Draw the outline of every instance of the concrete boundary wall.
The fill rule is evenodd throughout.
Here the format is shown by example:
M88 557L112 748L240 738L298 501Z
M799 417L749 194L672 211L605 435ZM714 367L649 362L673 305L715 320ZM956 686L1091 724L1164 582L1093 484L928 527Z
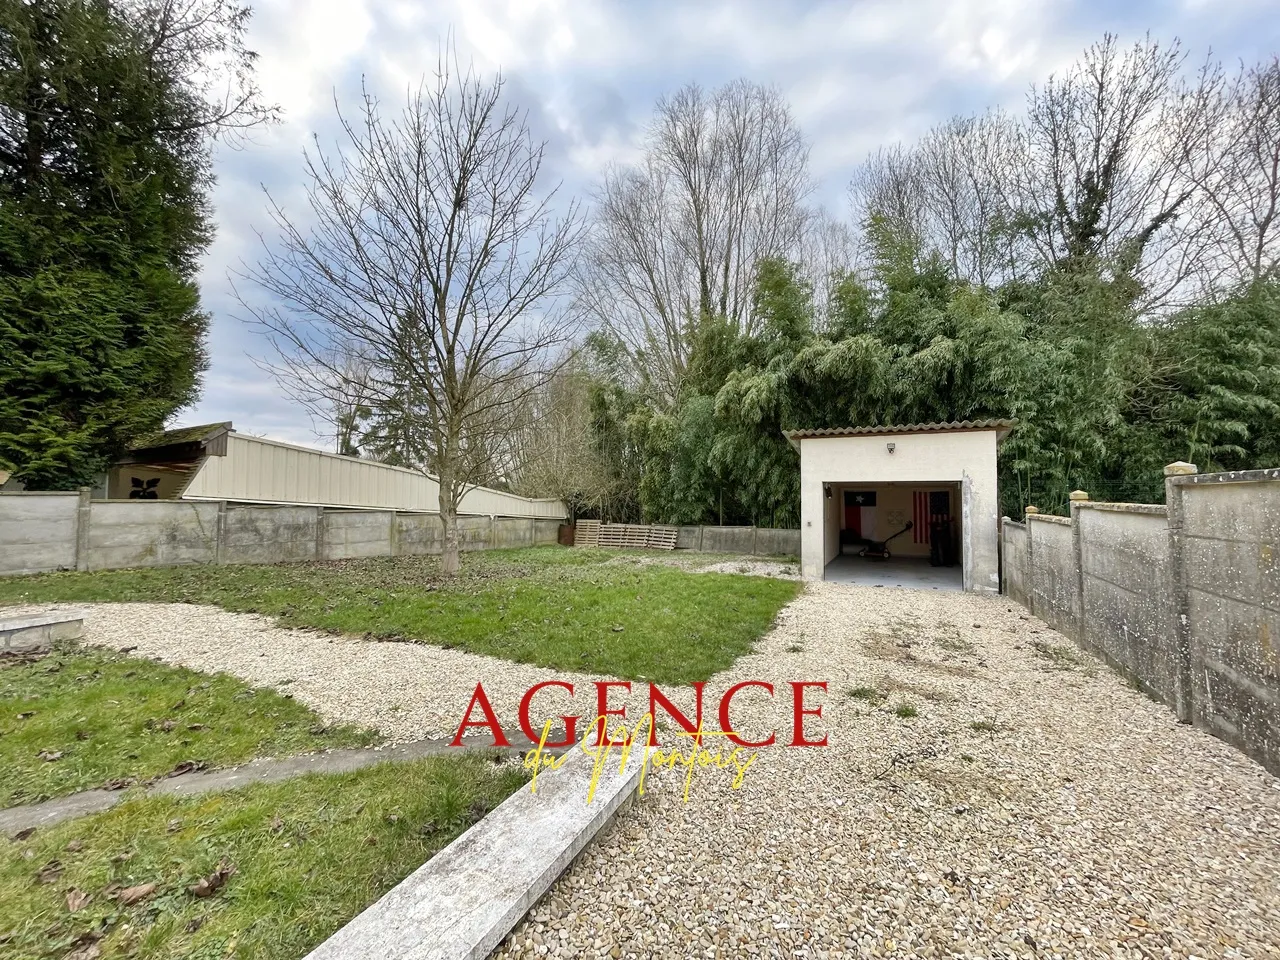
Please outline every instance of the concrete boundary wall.
M438 514L288 505L263 505L205 501L90 500L88 493L17 493L0 495L0 576L68 570L97 570L207 563L237 564L346 559L368 557L438 554L443 550L443 528ZM529 517L461 516L458 523L462 550L555 544L560 521Z
M1169 705L1181 721L1195 724L1242 750L1272 772L1280 775L1280 469L1200 475L1187 463L1166 467L1166 505L1091 503L1083 492L1072 494L1071 518L1043 516L1029 508L1025 523L1002 520L1002 579L1005 593L1113 668L1154 698Z
M703 552L766 556L790 556L799 557L801 546L801 530L791 528L766 528L747 526L737 526L687 525L678 527L677 549L687 549Z

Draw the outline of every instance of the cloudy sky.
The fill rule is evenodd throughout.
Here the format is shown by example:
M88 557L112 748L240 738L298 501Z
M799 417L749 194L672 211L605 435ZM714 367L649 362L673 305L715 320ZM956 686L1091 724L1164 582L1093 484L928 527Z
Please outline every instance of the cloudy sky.
M1181 38L1194 61L1211 53L1227 62L1258 60L1280 49L1280 22L1272 0L1091 0L1085 3L1032 0L524 0L255 0L249 45L259 53L259 79L267 99L282 106L285 120L237 149L218 149L215 201L218 233L204 264L203 299L213 318L209 343L212 359L200 403L175 421L182 424L230 420L242 431L300 443L317 444L311 421L252 363L265 344L242 320L243 310L232 297L228 271L260 251L259 231L271 242L263 187L292 211L301 211L301 152L315 134L332 143L334 97L353 105L362 80L379 96L393 101L432 68L442 39L451 34L461 57L485 71L503 69L511 98L529 111L532 129L548 141L548 176L570 194L587 195L605 164L633 157L656 98L694 80L710 87L740 77L778 86L787 97L811 145L811 167L828 210L847 217L846 186L855 167L875 146L914 139L940 120L997 105L1018 110L1029 85L1072 62L1083 48L1110 30L1125 40Z

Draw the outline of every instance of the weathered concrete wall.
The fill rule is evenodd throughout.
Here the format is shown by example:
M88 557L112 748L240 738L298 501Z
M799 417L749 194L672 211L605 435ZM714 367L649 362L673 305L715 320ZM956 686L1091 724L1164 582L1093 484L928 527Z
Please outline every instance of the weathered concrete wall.
M1027 584L1031 610L1051 626L1065 634L1075 636L1080 619L1080 599L1078 589L1078 575L1075 567L1072 524L1069 519L1039 515L1027 517L1030 568Z
M801 531L797 529L773 528L756 528L755 554L761 556L790 556L799 557L801 548Z
M753 553L755 528L749 526L735 527L704 526L702 536L702 550L707 552L728 553L749 555Z
M1015 522L1005 517L1002 522L1003 537L1002 546L1002 592L1025 607L1030 605L1026 586L1028 533L1025 525Z
M1169 487L1180 513L1181 583L1189 646L1192 720L1254 757L1274 772L1280 773L1280 470L1177 478Z
M1174 703L1177 669L1173 648L1170 598L1172 589L1167 518L1164 506L1081 504L1074 515L1080 541L1082 613L1078 642L1165 703Z
M236 506L225 509L220 562L233 564L315 560L319 558L321 509L312 507L266 506Z
M393 528L395 524L395 515L393 511L369 511L325 510L323 514L323 559L333 560L393 555Z
M397 513L396 518L398 551L400 555L428 555L441 554L443 547L443 527L439 516L432 514L419 514Z
M440 553L444 543L439 515L399 513L387 510L340 510L309 506L273 505L236 505L207 501L89 501L87 493L47 494L0 494L0 575L75 569L94 570L196 563L265 563ZM529 517L460 516L459 533L462 550L554 544L560 521Z
M77 515L80 499L78 494L13 493L0 496L0 575L21 574L60 569L76 569Z
M1166 480L1166 506L1074 502L1071 520L1030 515L1025 527L1007 520L1002 526L1005 592L1171 707L1182 721L1194 723L1249 754L1273 772L1280 774L1280 470L1198 475L1181 473L1186 465L1173 465Z
M177 501L99 501L91 503L88 541L87 570L98 570L128 567L166 566L215 562L217 555L219 505L215 503L200 503Z

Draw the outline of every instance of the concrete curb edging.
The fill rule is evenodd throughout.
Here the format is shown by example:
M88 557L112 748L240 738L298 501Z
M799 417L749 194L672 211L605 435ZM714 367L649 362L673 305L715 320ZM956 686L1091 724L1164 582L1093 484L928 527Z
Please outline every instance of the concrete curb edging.
M536 793L522 788L308 955L309 960L484 960L601 830L613 820L639 787L644 754L632 757L624 774L618 774L617 754L612 754L598 781L592 803L586 803L594 758L575 750L560 769L539 772Z
M459 752L445 738L366 748L341 748L280 758L263 758L232 767L185 773L141 786L146 795L169 795L183 797L242 788L253 784L274 783L312 773L333 774L348 773L381 763L410 761ZM137 795L136 790L110 790L97 788L32 804L0 809L0 836L14 834L25 829L47 827L70 818L104 811ZM494 748L490 736L477 735L462 738L462 747L521 756L528 747ZM544 753L559 755L562 749L544 749Z

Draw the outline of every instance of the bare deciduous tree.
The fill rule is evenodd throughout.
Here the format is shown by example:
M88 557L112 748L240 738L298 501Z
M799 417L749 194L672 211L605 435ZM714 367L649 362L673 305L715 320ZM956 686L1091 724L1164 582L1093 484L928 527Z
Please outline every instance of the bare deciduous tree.
M399 440L412 464L437 476L444 537L442 568L449 575L459 569L457 511L465 490L492 471L492 460L522 403L550 377L574 328L560 296L580 230L575 205L558 217L551 206L554 191L539 192L544 146L533 140L523 115L504 102L502 77L485 80L447 54L394 118L384 118L377 100L366 91L357 122L339 115L344 136L331 154L318 147L306 155L310 224L298 221L272 201L269 209L281 235L245 274L267 295L265 304L245 304L287 365L319 371L334 383L354 380L339 359L353 353L369 365L358 374L374 415L396 420Z
M997 283L1014 274L1014 252L1004 185L1012 175L1017 137L1011 119L997 111L980 117L954 119L930 131L919 143L910 148L898 146L880 150L862 166L849 187L856 222L866 224L873 216L893 223L899 235L913 236L923 252L937 252L956 278L982 284Z
M1244 67L1232 77L1214 65L1206 70L1195 93L1200 100L1181 133L1185 179L1197 192L1197 212L1211 224L1211 256L1206 266L1205 285L1231 285L1275 275L1280 269L1280 56L1248 68Z
M977 118L958 118L936 128L914 146L880 149L861 169L849 188L857 221L864 224L874 215L892 222L899 236L915 237L923 253L938 253L957 278L988 285L1072 263L1089 262L1133 276L1141 286L1142 307L1155 308L1179 302L1194 293L1222 214L1204 201L1214 190L1248 220L1250 208L1266 208L1266 176L1244 169L1267 155L1269 116L1264 71L1230 85L1212 68L1189 80L1184 74L1185 56L1177 42L1165 48L1149 38L1127 49L1109 36L1087 49L1078 63L1029 92L1026 115L1015 119L996 112ZM1232 114L1240 129L1238 153L1227 163L1222 117Z
M594 444L591 402L592 377L581 363L569 363L533 395L523 409L524 415L511 435L512 488L517 493L529 496L552 496L563 500L575 513L584 509L603 516L617 495L616 485Z
M1132 275L1145 287L1144 302L1153 307L1173 299L1196 269L1195 258L1203 248L1202 221L1182 214L1193 193L1179 176L1183 151L1176 133L1189 125L1184 113L1198 102L1188 91L1183 74L1185 56L1176 40L1167 48L1148 38L1125 51L1113 35L1087 48L1081 60L1064 74L1031 91L1009 206L1016 212L1042 264L1053 266L1095 257Z
M658 396L673 399L684 376L693 325L703 316L722 316L744 331L752 330L751 285L756 262L766 256L787 256L795 251L811 215L805 203L813 188L808 172L808 147L778 91L740 80L710 92L694 84L659 102L640 164L607 170L597 198L594 233L579 275L580 302L626 344Z

